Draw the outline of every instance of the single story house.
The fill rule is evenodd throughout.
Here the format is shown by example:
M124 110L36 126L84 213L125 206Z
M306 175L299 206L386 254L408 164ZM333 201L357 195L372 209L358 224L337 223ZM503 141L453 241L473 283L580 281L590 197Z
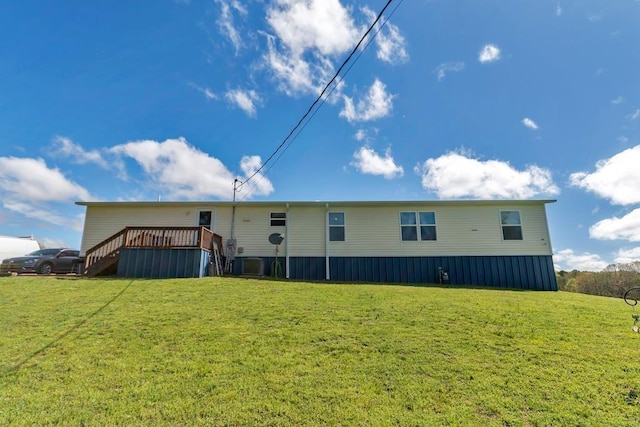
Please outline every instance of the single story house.
M85 273L98 274L107 272L125 277L200 277L225 271L239 275L275 275L290 279L362 282L408 283L444 283L557 291L545 205L556 200L456 200L452 201L279 201L78 202L87 209L80 253L86 256Z

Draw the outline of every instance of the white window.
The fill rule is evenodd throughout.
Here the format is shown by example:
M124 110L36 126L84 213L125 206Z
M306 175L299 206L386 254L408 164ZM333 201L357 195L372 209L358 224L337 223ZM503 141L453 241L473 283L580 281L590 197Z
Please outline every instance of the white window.
M523 240L522 227L520 215L520 211L501 211L500 214L502 232L503 240Z
M400 212L401 237L402 241L433 241L437 240L436 223L435 212Z
M329 241L345 241L345 214L342 212L328 212L329 224Z
M271 213L270 214L270 225L273 227L282 227L286 226L286 212L273 212Z
M420 227L420 240L425 241L437 241L435 212L418 212Z

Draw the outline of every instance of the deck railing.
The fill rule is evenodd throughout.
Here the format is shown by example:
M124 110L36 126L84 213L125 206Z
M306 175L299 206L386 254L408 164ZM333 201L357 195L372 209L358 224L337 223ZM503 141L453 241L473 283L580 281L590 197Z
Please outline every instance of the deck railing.
M95 246L86 251L84 269L85 274L91 266L106 258L112 258L117 256L122 248L198 248L211 251L214 243L222 254L222 237L205 227L199 227L127 227Z

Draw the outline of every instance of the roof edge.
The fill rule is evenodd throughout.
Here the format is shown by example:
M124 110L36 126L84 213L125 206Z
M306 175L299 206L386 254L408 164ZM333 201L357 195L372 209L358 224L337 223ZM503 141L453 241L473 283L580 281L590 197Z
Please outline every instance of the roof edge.
M384 205L388 206L409 205L453 205L474 204L478 205L485 204L489 205L510 204L542 204L555 203L557 199L491 199L487 200L469 199L458 199L454 200L397 200L377 201L373 200L369 201L241 201L239 202L227 201L116 201L109 202L103 201L79 201L75 202L76 205L89 207L92 206L100 206L104 207L109 206L197 206L208 205L231 206L267 206L276 205L307 206L334 205L351 206Z

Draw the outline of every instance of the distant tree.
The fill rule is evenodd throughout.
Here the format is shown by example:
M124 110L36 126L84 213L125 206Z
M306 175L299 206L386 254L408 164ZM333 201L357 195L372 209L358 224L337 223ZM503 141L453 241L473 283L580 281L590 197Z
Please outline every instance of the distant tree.
M556 278L559 290L563 291L583 293L593 295L616 297L622 297L627 290L633 287L640 287L640 261L635 261L628 263L615 263L607 265L601 272L582 272L577 270L567 271L562 270L556 272Z
M594 295L617 297L622 297L625 292L631 287L640 286L640 274L634 271L625 270L621 270L617 267L609 266L604 271L596 273L592 272L584 272L578 275L575 280L575 288L576 292Z
M562 291L572 292L576 292L575 283L575 278L581 273L576 270L569 272L562 270L556 273L556 278L559 290Z
M605 272L613 272L626 271L640 273L640 261L634 261L629 263L618 263L610 264L602 270Z

